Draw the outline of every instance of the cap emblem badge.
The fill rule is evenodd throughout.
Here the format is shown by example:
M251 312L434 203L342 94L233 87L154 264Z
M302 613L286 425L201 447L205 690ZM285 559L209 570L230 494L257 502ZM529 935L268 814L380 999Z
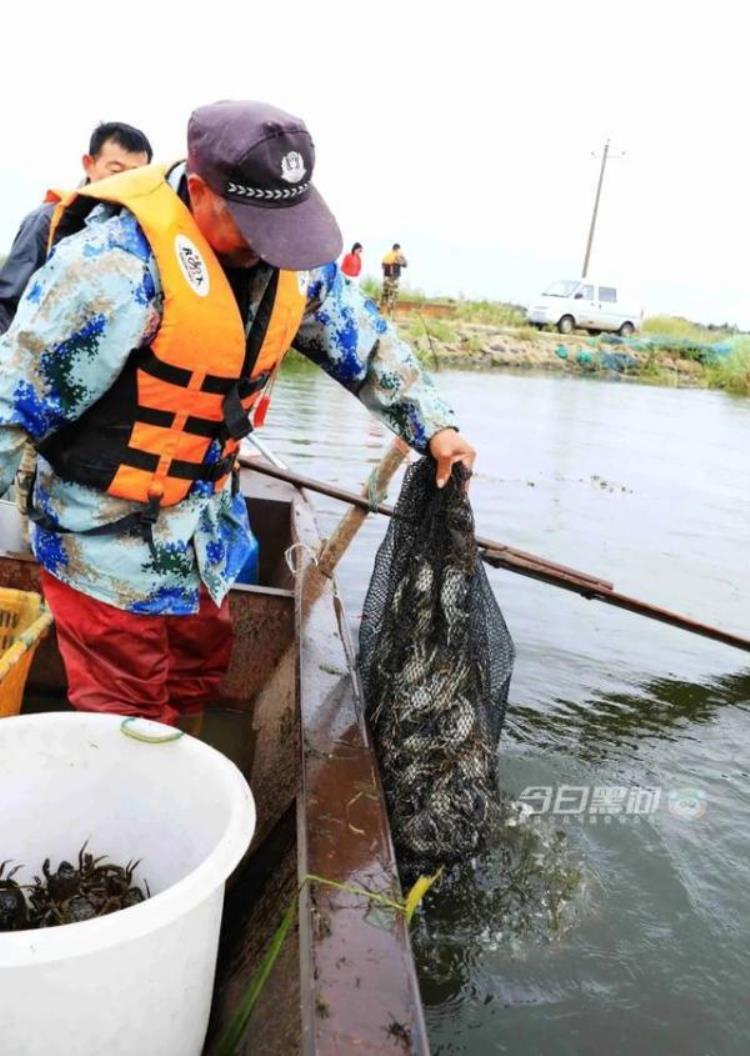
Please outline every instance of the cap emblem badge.
M297 184L305 177L306 171L303 158L300 153L293 151L286 154L281 161L281 174L283 179L288 183Z

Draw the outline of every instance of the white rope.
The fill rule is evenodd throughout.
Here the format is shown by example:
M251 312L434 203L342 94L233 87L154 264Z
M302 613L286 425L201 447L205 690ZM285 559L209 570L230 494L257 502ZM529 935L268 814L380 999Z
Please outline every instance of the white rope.
M303 569L304 565L302 562L298 565L295 559L296 553L301 550L316 567L318 564L318 558L316 552L306 543L299 542L291 545L286 551L284 555L285 561L290 572L295 578Z

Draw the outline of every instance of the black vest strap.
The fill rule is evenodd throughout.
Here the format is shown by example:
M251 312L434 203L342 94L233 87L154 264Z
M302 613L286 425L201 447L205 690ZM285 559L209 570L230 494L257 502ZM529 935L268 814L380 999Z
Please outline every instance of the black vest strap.
M239 440L245 437L252 431L253 427L249 412L244 407L241 401L263 388L270 376L265 372L250 380L242 380L235 384L225 397L222 404L223 421L221 433L222 442L231 439Z
M242 378L248 378L255 366L261 348L266 335L277 294L279 279L279 271L274 269L269 280L247 336L245 357L242 370Z
M149 547L152 556L156 561L157 555L153 535L153 527L159 515L160 506L157 498L152 499L139 510L130 513L114 521L83 530L68 529L58 524L47 514L36 507L33 501L33 485L28 494L28 517L32 522L45 531L63 534L76 534L98 536L135 532L140 535Z
M165 409L138 406L138 371L143 372L184 390L186 406L190 398L187 390L193 371L160 360L149 345L132 352L123 370L110 389L75 421L67 424L40 443L37 448L62 479L107 492L120 466L127 465L154 473L160 455L131 446L134 424L138 421L168 429L174 426L175 414ZM198 414L189 415L183 431L225 444L230 440L239 440L252 431L252 420L241 402L265 386L269 377L268 371L251 378L267 333L278 291L280 271L273 269L252 320L248 326L246 303L244 313L246 342L244 359L239 379L210 374L203 379L202 391L222 396L222 420L207 419ZM234 460L227 456L217 463L172 461L169 473L182 479L215 483L231 470ZM101 529L93 529L87 535L138 529L154 520L149 505L144 513L132 514ZM80 197L64 215L71 228L80 227L87 212L97 204L96 200ZM39 512L37 523L51 531L59 529ZM59 229L59 238L71 232L67 229Z

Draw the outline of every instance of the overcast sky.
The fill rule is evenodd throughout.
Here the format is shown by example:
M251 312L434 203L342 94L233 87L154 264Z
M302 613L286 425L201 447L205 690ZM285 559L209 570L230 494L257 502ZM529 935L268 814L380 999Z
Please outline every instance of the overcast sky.
M0 252L7 250L22 215L38 202L47 185L74 185L91 128L100 120L125 120L146 130L161 161L183 156L186 121L192 107L223 98L263 98L305 118L319 155L315 180L338 218L346 240L365 243L365 271L379 273L379 259L393 241L400 241L409 260L408 283L427 292L528 302L553 279L580 275L599 162L595 156L609 136L616 159L608 165L590 274L606 284L621 283L639 291L646 313L671 312L708 322L734 321L750 329L748 200L749 170L747 34L743 16L722 0L699 5L666 2L486 3L464 0L449 4L380 0L369 4L275 0L265 4L210 0L203 5L134 1L74 9L48 4L5 4L0 31L3 76Z

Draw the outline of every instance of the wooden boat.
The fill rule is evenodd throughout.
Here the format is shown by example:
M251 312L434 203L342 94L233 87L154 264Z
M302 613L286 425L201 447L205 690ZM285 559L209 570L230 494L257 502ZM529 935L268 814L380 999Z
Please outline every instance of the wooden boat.
M304 878L310 874L398 898L399 885L386 812L374 755L365 723L345 614L333 580L324 577L309 558L321 545L312 509L301 490L245 469L241 483L260 548L260 586L235 587L230 596L235 635L231 664L215 707L206 716L201 737L229 754L245 772L257 802L258 824L252 847L228 884L213 1006L205 1056L214 1054L283 915ZM238 1053L260 1056L326 1056L389 1052L425 1054L429 1051L409 936L402 913L384 909L366 898L322 883L307 882L301 888L297 931L290 933L259 1000ZM65 708L66 682L53 631L41 644L30 672L24 710ZM38 590L38 569L32 556L4 549L0 534L0 586ZM294 557L298 572L291 573L286 556Z

